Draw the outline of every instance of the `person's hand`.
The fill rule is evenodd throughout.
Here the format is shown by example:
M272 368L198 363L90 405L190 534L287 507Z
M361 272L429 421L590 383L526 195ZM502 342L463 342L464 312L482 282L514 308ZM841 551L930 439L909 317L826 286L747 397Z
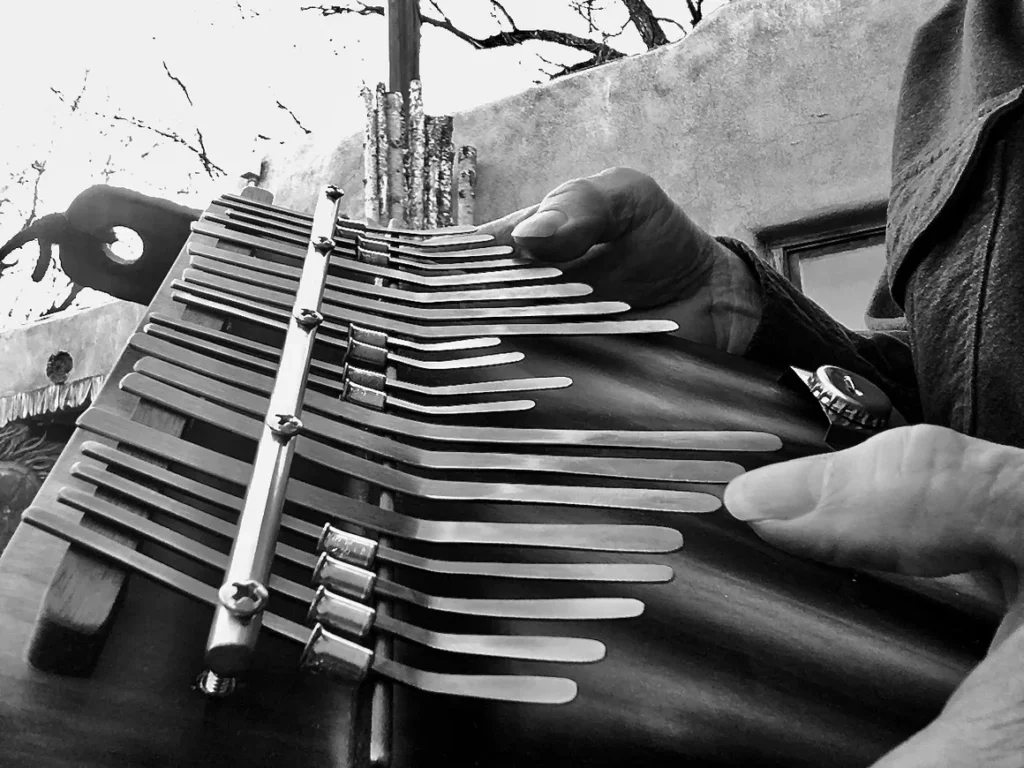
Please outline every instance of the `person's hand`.
M1002 584L1009 608L986 658L959 687L935 722L877 763L876 768L1024 766L1024 601L1020 587L1024 561L1024 450L994 444L937 427L920 425L887 431L851 449L758 468L732 481L725 491L725 506L734 517L747 521L761 538L792 552L840 566L936 577L978 569L988 570Z
M567 279L592 285L595 299L622 301L650 316L677 321L681 337L740 355L745 350L760 318L760 290L754 275L744 261L693 222L650 176L629 168L613 168L591 177L569 181L551 192L538 204L477 228L480 232L493 235L497 243L514 245L518 253L561 267Z

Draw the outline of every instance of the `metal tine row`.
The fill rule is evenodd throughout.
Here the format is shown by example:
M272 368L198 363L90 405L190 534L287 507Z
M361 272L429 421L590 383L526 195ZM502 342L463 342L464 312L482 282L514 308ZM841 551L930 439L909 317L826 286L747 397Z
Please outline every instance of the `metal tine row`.
M399 460L386 454L389 448L402 448L393 441L355 430L347 432L356 442L339 437L344 450L317 441L305 431L295 450L296 455L318 466L417 498L439 501L478 501L634 510L669 514L714 512L721 507L718 496L701 492L618 486L542 485L513 481L506 477L503 482L485 482L425 477L394 467L388 467L350 452L372 445L374 453L387 459ZM257 416L266 413L265 400L249 398L249 408L236 400L246 398L244 393L212 382L206 387L200 377L157 360L143 359L136 364L137 372L129 374L120 383L122 389L196 420L248 439L257 440L262 430L262 420L214 403L213 399L242 408ZM546 465L546 457L532 457L538 469ZM517 460L525 465L531 457L519 456ZM188 389L201 392L201 396L190 394Z
M379 296L357 294L346 290L333 289L329 286L324 295L324 302L333 306L346 307L379 315L433 322L541 317L588 316L615 314L628 310L630 305L614 301L533 304L517 306L456 306L441 308L427 307L382 300ZM190 243L187 250L191 253L192 278L198 280L197 272L256 286L269 287L282 292L293 292L301 270L296 267L252 259L199 243ZM491 299L507 301L507 296L496 296Z
M274 634L304 646L300 665L305 671L326 673L352 681L360 681L372 672L408 686L435 693L518 703L563 704L573 700L578 692L575 682L566 678L532 675L468 675L439 673L407 666L389 659L379 659L366 647L326 630L319 623L311 629L267 611L263 617L263 627ZM25 522L189 597L216 608L220 603L219 591L211 586L65 517L36 507L30 507L23 515ZM589 651L591 656L598 650L590 645L580 648L581 654ZM429 639L415 632L408 632L416 639ZM390 623L391 630L405 629L396 623Z
M175 318L152 313L142 331L149 336L169 342L181 347L245 365L254 371L271 374L277 369L280 350L272 346ZM570 386L573 381L568 377L540 377L474 382L445 385L426 385L408 381L392 376L385 380L386 388L434 398L461 397L469 395L561 389ZM310 367L319 374L311 374L307 381L312 387L339 393L351 367L348 363L337 365L314 359Z
M331 266L372 278L380 278L420 286L425 289L507 284L557 278L562 275L561 270L553 267L521 267L490 271L440 275L426 275L365 263L354 259L333 259ZM250 234L222 224L215 223L204 217L192 224L192 231L197 234L205 235L243 246L298 260L303 259L303 249L267 236Z
M286 488L286 501L338 524L355 526L404 540L440 544L469 544L630 553L664 553L678 550L683 542L681 533L676 529L658 525L614 524L491 523L451 520L427 520L392 511L329 491L292 477ZM165 461L177 464L243 488L247 486L252 473L252 465L132 421L121 415L98 409L89 409L79 419L77 426L98 435L119 442Z
M511 246L490 244L486 235L463 237L447 237L440 243L421 241L413 244L406 238L397 238L381 233L371 233L342 229L343 220L339 220L339 227L334 238L341 248L357 249L364 244L372 246L382 244L386 246L388 254L396 255L395 264L407 263L415 268L422 265L439 266L437 262L493 259L497 257L510 256L514 250ZM228 206L224 216L214 213L210 213L211 220L218 223L255 225L270 231L284 241L302 243L309 237L309 228L302 225L267 216L261 212L241 210ZM502 266L515 266L532 263L520 257L504 260ZM470 261L470 268L482 268L480 261Z
M598 430L518 428L456 425L416 420L393 414L373 411L309 389L304 404L304 415L316 414L371 430L399 436L415 435L418 440L451 443L494 444L522 448L526 446L568 446L588 448L643 449L678 451L752 452L773 452L782 448L782 441L775 435L756 431ZM247 391L269 396L274 380L255 371L142 335L136 334L128 343L140 351L196 373Z
M344 233L335 233L335 253L382 266L395 266L430 271L471 270L495 270L520 267L536 267L536 262L527 258L511 256L512 248L508 246L467 247L443 252L447 258L437 261L428 250L397 246L401 251L387 241L357 234L351 237L345 237ZM223 216L211 209L202 214L205 221L234 229L240 232L271 237L281 242L300 246L309 241L309 232L292 231L262 217L229 212Z
M311 572L311 583L323 586L335 594L363 603L377 597L384 597L430 611L467 616L531 620L598 620L631 618L643 614L643 602L632 598L603 597L518 599L514 598L463 598L431 595L322 554L318 557L305 551L279 544L275 551L275 560L295 565ZM221 572L227 569L228 556L170 528L133 514L111 502L74 488L65 488L58 493L58 500L64 505L115 526L133 532L146 540ZM118 482L116 477L102 478L102 488L128 494L142 490L141 498L148 508L187 523L198 530L231 541L238 533L235 525L153 492L129 481ZM306 606L311 605L315 594L313 589L272 573L266 583L270 591ZM97 475L81 467L79 477L86 479ZM339 622L333 629L343 629L345 622Z
M287 327L286 313L275 310L266 314L264 308L254 302L249 302L226 295L210 299L194 293L184 294L175 291L171 297L176 301L219 313L230 318L242 320L264 327L279 331ZM467 369L515 363L523 360L525 356L519 352L502 353L475 357L436 360L419 358L400 354L387 350L390 361L414 369L433 371ZM487 347L500 343L499 339L471 339L439 344L418 344L400 339L401 344L415 351L435 352L439 350L454 350ZM347 340L325 334L317 338L318 344L343 356L347 355L350 345Z
M335 224L338 230L412 242L426 246L443 247L450 243L461 244L468 241L477 242L488 242L494 239L490 236L480 234L474 225L456 225L425 230L386 226L381 226L371 222L350 219L340 216ZM308 227L313 218L309 213L257 201L228 193L222 195L217 204L258 213L290 223Z
M326 288L332 293L346 295L353 294L385 299L390 303L404 303L417 305L448 304L470 305L480 302L500 301L505 302L581 298L591 294L594 290L586 284L561 282L496 288L463 289L457 290L413 291L391 286L377 286L369 282L364 282L328 275ZM205 243L190 241L187 247L191 256L239 266L264 274L291 278L299 268L264 259L254 259L223 248Z
M303 417L303 435L315 440L339 442L351 450L364 451L381 459L416 468L444 471L457 470L494 470L533 473L537 472L623 479L719 484L727 483L744 471L740 465L732 462L674 459L624 458L604 455L588 456L518 453L447 451L423 448L326 418L315 413L306 413ZM219 416L232 420L236 428L249 435L245 422L227 414L221 406L255 418L266 412L267 398L155 358L143 358L136 363L135 372L126 376L120 385L123 389L174 410L219 425Z
M678 330L678 325L672 321L646 319L642 320L601 320L530 322L504 322L426 325L370 312L345 308L343 316L338 310L329 315L341 323L357 323L413 339L457 339L474 336L594 335L663 333ZM242 297L252 295L253 284L225 278L214 279L214 275L190 269L186 280L174 280L175 289L202 292L189 286L202 279L220 293ZM273 305L281 306L282 299L278 291L267 289L259 294ZM393 275L381 276L388 280L403 283L412 282L411 273L395 271ZM246 238L225 232L216 236L250 247L262 247L242 241ZM473 275L453 275L452 285L471 284L460 281ZM490 280L481 280L472 284L484 285L495 282Z
M524 580L639 583L666 583L674 577L671 567L663 564L639 563L535 563L521 561L452 561L425 557L383 545L372 539L349 532L329 523L322 527L285 513L282 518L282 529L300 537L315 542L317 551L324 552L336 559L366 569L373 568L377 560L432 574ZM125 475L169 487L189 498L236 514L241 509L241 499L233 495L101 443L87 440L82 446L82 454L111 468L116 474L96 469L94 464L82 463L74 468L75 475L99 487L125 480Z
M370 384L381 393L375 406L380 410L388 406L396 410L435 416L444 416L531 410L536 403L530 399L491 400L468 403L445 404L445 396L440 396L440 405L437 401L425 403L398 397L385 390L388 381L382 377L375 377L371 382L366 379L374 375L365 369L346 363L339 378L320 386L337 392L348 400L347 394L354 382ZM129 341L133 348L150 353L157 357L175 356L172 347L185 355L192 354L197 347L196 343L183 344L174 335L159 331L152 333L135 334ZM250 370L262 369L271 376L278 368L276 362L267 367L251 356L241 356L222 347L211 349L209 344L203 344L197 348L209 354L219 354L227 359L248 365ZM322 377L313 377L322 382Z
M361 237L383 240L405 247L413 247L430 252L442 252L453 248L462 249L472 246L493 243L493 236L481 233L474 225L458 225L429 230L416 230L378 226L359 220L352 220L341 215L336 223L336 236L351 239ZM274 206L245 199L232 195L223 195L213 204L236 215L249 216L271 223L293 233L309 235L310 227L309 215Z

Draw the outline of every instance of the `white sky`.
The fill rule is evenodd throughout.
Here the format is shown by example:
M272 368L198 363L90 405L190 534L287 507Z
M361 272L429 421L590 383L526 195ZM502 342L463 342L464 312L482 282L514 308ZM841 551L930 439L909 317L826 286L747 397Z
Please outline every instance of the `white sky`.
M298 142L306 136L277 102L285 104L310 131L347 136L362 129L361 85L387 79L386 28L382 17L329 16L297 9L311 0L89 0L40 0L18 3L8 0L0 11L5 40L0 57L0 202L0 243L21 229L31 198L31 184L9 185L10 177L26 172L33 161L47 162L39 187L39 214L64 210L73 197L91 184L107 182L203 208L219 191L236 188L238 175L256 149L258 133L280 142ZM480 52L442 31L424 25L421 46L421 75L428 114L454 113L529 88L540 78L538 56L558 57L556 48L540 44ZM52 268L38 286L28 279L38 251L33 244L17 252L18 265L0 281L0 329L28 321L65 293L66 276ZM586 33L584 22L550 0L508 0L505 4L520 27L552 27ZM210 156L228 175L212 183L191 154L153 134L94 114L131 116L162 130L175 131L195 144L195 127L200 127ZM442 6L462 28L474 35L489 35L495 27L482 0L450 0ZM656 15L685 20L685 10L680 0L648 0ZM620 2L608 0L601 27L616 28L627 18ZM632 28L611 44L629 53L644 49ZM71 103L86 82L79 110L74 116L50 89L58 89ZM164 65L187 86L192 105L164 71ZM80 305L104 299L82 294ZM716 0L705 8L706 14L728 0ZM679 30L667 24L666 31L674 39ZM435 15L424 0L424 14Z

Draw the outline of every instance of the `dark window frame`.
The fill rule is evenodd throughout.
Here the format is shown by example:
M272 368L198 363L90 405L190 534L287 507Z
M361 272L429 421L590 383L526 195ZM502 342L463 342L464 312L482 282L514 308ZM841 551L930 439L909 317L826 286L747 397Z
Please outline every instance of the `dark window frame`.
M769 248L772 263L799 291L804 292L800 267L800 263L804 258L824 256L885 243L885 225L870 227L865 227L847 232L835 232L825 236L814 238L803 238L791 243L777 244Z
M803 292L800 268L800 259L810 256L820 256L885 243L886 201L879 201L856 209L831 212L809 219L763 229L757 236L767 261L799 290Z

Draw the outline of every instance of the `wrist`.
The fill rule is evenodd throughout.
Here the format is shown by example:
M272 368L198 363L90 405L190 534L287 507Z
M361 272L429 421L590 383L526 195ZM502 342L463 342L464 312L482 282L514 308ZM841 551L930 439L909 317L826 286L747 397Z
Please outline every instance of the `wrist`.
M715 241L716 256L709 280L710 311L717 347L731 354L742 355L748 348L761 320L763 308L763 298L760 284L751 267L738 255L720 242Z

